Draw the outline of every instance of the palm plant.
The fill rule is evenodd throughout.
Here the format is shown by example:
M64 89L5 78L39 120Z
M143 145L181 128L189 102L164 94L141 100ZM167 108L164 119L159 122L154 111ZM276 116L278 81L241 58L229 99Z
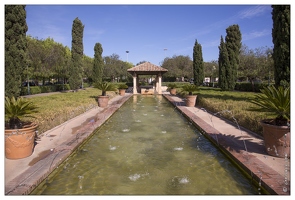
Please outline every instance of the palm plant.
M15 97L5 97L5 121L7 125L8 128L13 129L18 129L23 128L24 122L23 120L28 117L35 118L31 114L38 112L38 107L28 100L21 97L16 99Z
M108 82L97 82L93 84L94 88L96 88L102 91L102 96L106 96L106 92L109 91L116 91L117 87L115 86L116 85Z
M260 108L251 108L251 110L256 111L263 112L267 112L276 116L273 122L276 125L287 125L287 124L290 120L290 87L285 88L281 86L280 85L277 89L273 84L272 86L264 87L264 88L260 90L262 94L258 94L255 98L250 100L250 102L258 106Z
M173 89L177 87L177 84L175 83L170 83L167 85L168 89Z
M190 95L194 94L192 93L199 90L198 86L194 84L186 84L182 86L182 91L190 93L188 94Z
M118 84L117 88L120 89L127 89L128 87L125 83L121 83L119 84Z

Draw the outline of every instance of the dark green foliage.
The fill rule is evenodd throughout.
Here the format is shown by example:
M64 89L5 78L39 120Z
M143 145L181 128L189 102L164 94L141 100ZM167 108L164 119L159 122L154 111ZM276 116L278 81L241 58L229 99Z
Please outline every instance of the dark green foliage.
M228 85L228 89L230 90L234 90L235 84L237 80L237 72L239 64L239 58L240 50L242 45L241 42L242 38L240 30L238 25L232 25L227 28L226 31L227 34L225 40L225 44L227 49L229 61L229 64L227 70L228 79L227 77Z
M219 48L219 85L222 90L234 90L237 79L237 72L239 64L239 57L241 46L241 34L238 25L232 25L227 28L226 31L227 34L224 42L222 37L221 35L221 40Z
M18 129L23 127L23 122L22 120L27 117L33 117L31 114L38 112L38 107L31 102L26 99L22 98L23 97L15 98L13 95L11 98L7 97L5 97L5 119L10 129Z
M73 21L72 32L72 60L70 72L69 83L72 90L74 90L79 89L82 83L82 69L83 49L83 33L84 27L81 21L77 18Z
M263 83L257 82L259 83L247 82L237 82L235 86L235 90L239 91L252 92L260 92L261 89L263 89L263 87L267 87L268 85L268 83Z
M30 89L30 93L31 95L35 94L46 93L60 91L64 91L69 90L71 89L69 85L70 84L53 84L55 85L51 85L35 86L31 86ZM21 95L26 95L28 94L28 90L27 87L22 87L21 90ZM83 83L84 88L89 87L89 84L87 83Z
M10 97L16 97L20 96L21 84L24 79L23 72L26 68L26 52L27 46L26 37L26 33L28 29L26 22L26 13L24 5L5 5L5 96Z
M170 83L167 85L168 89L172 89L177 88L177 84L173 82L174 83Z
M93 69L92 78L93 82L101 82L102 80L103 72L103 68L104 64L102 56L103 49L100 43L96 43L94 49L94 58Z
M202 54L202 47L196 40L195 43L193 50L193 65L194 83L197 85L201 85L203 83L204 77L204 64Z
M41 86L30 86L30 93L29 93L30 95L42 93ZM24 95L28 95L28 88L26 87L21 87L21 91L20 95L22 96Z
M272 35L274 47L273 49L274 71L275 84L277 86L281 85L286 87L290 85L290 5L273 5L272 15L273 23Z
M257 94L255 98L250 100L250 102L258 106L258 108L253 108L250 110L261 112L268 112L272 114L276 115L275 124L276 125L287 125L287 124L290 119L290 87L286 87L280 86L277 88L273 85L261 89L261 94Z
M199 89L197 85L191 84L186 84L182 86L182 91L184 92L188 92L190 96L191 95L194 94L192 93L198 91Z
M116 85L112 83L108 82L97 82L93 84L93 87L98 89L102 91L102 96L106 96L106 92L109 91L116 91L117 89Z
M219 56L218 60L219 68L219 77L218 81L219 87L223 90L228 90L227 74L227 70L229 63L227 50L222 36L221 35L221 39L219 49Z
M128 89L128 85L125 83L119 83L121 84L117 84L116 88L117 86L117 89Z

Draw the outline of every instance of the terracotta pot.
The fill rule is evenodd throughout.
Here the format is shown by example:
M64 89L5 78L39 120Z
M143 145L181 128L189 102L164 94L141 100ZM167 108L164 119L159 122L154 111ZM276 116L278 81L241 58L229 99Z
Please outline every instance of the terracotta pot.
M189 107L194 107L196 102L197 95L187 95L186 98L185 103L186 101L186 106Z
M126 89L119 89L119 94L120 96L124 96L125 94Z
M98 96L98 106L104 108L108 106L109 97L107 96Z
M19 159L24 158L30 156L33 152L34 145L36 132L38 125L33 123L30 123L27 127L20 129L5 129L5 154L6 158L11 159Z
M172 88L174 89L170 89L170 94L172 95L176 95L176 88Z
M278 126L269 124L264 121L260 121L263 128L264 145L268 154L273 156L280 157L284 158L286 153L288 158L289 156L290 158L290 127L288 126Z

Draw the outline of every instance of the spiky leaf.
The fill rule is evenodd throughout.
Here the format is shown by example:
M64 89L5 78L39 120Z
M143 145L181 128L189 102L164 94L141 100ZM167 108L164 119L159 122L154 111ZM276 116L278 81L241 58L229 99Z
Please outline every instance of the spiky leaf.
M117 89L117 87L115 86L116 85L108 82L97 82L93 84L94 88L96 88L102 91L102 96L106 96L106 92L109 91L116 91Z
M38 107L28 100L21 97L16 99L15 97L10 97L12 98L6 97L5 100L5 120L9 122L9 126L11 129L18 128L22 128L22 124L21 122L23 118L29 117L33 118L34 116L30 115L37 112L38 112Z
M281 86L280 85L277 89L274 85L271 86L265 87L259 91L261 91L261 94L257 94L255 98L250 100L250 102L258 106L258 108L251 108L251 110L256 111L264 112L268 112L275 115L277 120L283 120L287 121L290 120L290 87L285 88Z

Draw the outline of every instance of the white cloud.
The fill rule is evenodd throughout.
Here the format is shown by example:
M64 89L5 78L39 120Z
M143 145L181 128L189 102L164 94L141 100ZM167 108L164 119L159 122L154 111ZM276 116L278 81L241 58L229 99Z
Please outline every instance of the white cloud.
M251 7L247 9L242 11L238 14L239 18L243 19L246 18L252 18L260 15L264 13L264 12L269 10L270 8L271 10L270 6L254 6L256 7Z
M88 28L85 26L84 30L84 34L88 36L86 37L91 40L96 40L101 39L101 35L103 35L106 31L102 29Z
M260 31L253 31L249 33L243 34L242 37L243 41L245 41L257 38L267 36L265 35L270 35L271 33L271 31L269 30L264 30Z

